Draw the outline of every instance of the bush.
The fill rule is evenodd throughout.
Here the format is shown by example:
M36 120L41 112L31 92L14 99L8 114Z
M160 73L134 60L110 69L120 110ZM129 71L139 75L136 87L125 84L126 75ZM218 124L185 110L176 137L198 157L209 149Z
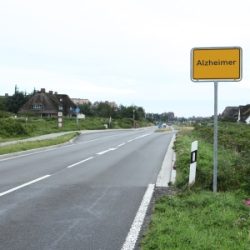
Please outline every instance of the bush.
M0 111L0 118L9 118L11 115L11 113L4 111Z
M120 119L117 121L118 127L123 128L132 128L133 126L133 120L129 118L123 118L121 119Z
M21 122L15 119L9 118L5 119L0 119L0 134L2 137L6 137L21 136L28 135L28 133L26 129Z
M245 125L232 124L224 123L220 123L219 132L219 138L218 142L219 146L218 153L218 191L224 191L243 190L249 194L250 194L250 182L249 178L250 174L250 156L249 151L250 147L249 140L250 136L249 131L249 126ZM178 135L175 143L175 147L177 154L177 159L176 163L177 171L177 181L176 185L180 188L186 188L188 185L190 158L190 152L191 142L195 140L199 140L199 145L197 162L196 181L193 188L212 189L213 177L213 140L212 127L206 126L197 126L194 130L187 133Z

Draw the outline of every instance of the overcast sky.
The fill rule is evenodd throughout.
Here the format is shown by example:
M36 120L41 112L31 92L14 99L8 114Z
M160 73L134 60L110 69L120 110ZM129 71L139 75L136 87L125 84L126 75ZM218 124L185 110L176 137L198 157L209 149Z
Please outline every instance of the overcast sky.
M207 1L197 0L176 0L172 1L162 0L28 0L0 0L0 96L6 93L13 94L16 84L21 91L31 92L35 89L44 88L66 94L73 98L85 98L91 101L114 101L118 104L143 106L147 112L155 112L159 113L172 111L178 116L213 116L213 83L195 83L190 80L190 51L194 47L241 46L243 51L243 78L241 82L231 83L219 83L219 113L227 106L234 106L250 104L250 20L249 16L250 2L245 0L211 0Z

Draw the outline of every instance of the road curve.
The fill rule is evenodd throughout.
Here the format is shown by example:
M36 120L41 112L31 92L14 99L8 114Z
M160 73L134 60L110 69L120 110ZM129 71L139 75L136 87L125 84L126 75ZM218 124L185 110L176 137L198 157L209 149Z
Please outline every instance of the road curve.
M83 134L71 144L48 149L42 149L0 157L0 248L5 250L52 249L84 249L91 250L102 249L113 250L121 249L125 240L148 185L155 182L170 141L172 137L172 133L156 133L153 128L142 129Z

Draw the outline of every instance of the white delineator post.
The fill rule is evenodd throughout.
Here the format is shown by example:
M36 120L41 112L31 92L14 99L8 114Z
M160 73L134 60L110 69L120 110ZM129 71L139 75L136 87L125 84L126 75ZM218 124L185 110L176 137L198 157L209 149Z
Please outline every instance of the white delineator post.
M61 128L62 128L63 124L63 114L60 110L58 113L58 127Z
M195 183L196 169L197 161L198 145L198 141L194 141L193 143L192 141L191 148L191 159L190 164L189 181L189 185L191 185Z

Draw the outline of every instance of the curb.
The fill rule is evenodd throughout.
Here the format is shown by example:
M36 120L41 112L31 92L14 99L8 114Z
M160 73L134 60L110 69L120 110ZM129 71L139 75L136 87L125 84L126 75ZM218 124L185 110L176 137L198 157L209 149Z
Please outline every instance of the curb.
M161 169L158 175L156 183L156 187L169 187L169 183L175 183L176 174L176 170L174 169L176 158L175 151L174 153L173 147L176 137L175 133L172 138L165 156L162 164Z

